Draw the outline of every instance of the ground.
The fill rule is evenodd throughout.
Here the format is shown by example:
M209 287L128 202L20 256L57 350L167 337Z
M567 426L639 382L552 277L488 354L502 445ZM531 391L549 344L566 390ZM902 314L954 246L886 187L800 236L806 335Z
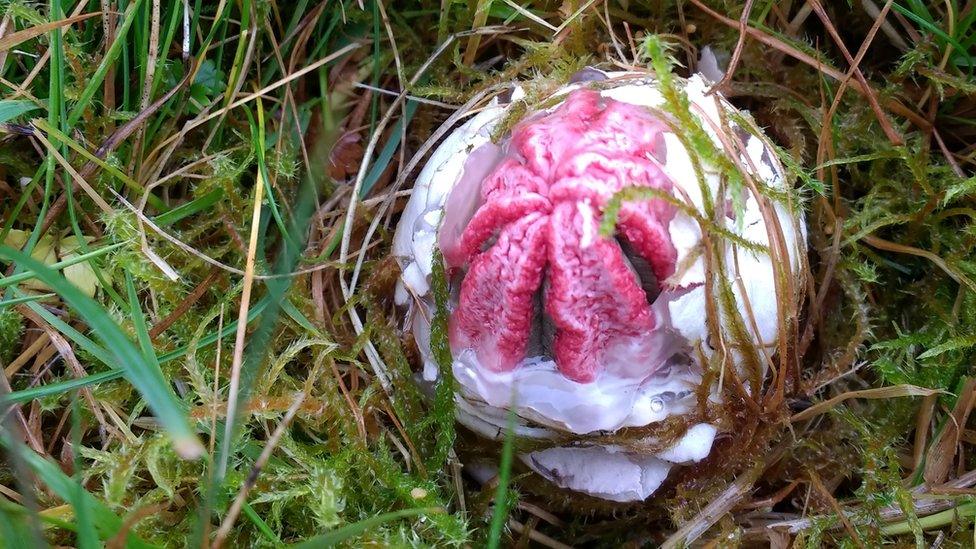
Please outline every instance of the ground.
M762 545L786 546L973 545L976 432L968 420L976 397L975 130L976 3L967 1L580 0L238 1L167 0L1 1L0 31L0 292L0 396L4 424L0 431L0 547L14 540L61 546L471 545L567 546ZM689 75L707 45L729 66L719 90L739 108L748 110L782 150L804 204L810 249L807 297L797 315L782 386L757 402L728 402L739 436L643 505L614 508L556 493L508 462L509 451L483 445L454 424L450 385L424 395L412 381L418 354L392 303L398 268L389 253L393 230L431 134L460 107L494 85L524 79L556 87L586 65L624 64ZM500 474L482 483L461 469L471 451L499 458Z

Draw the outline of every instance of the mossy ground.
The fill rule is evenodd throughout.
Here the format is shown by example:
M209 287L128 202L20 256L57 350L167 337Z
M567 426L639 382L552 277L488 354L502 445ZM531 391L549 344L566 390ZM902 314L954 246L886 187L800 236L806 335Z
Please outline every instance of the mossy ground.
M971 429L976 351L976 123L976 3L910 0L842 2L756 1L315 1L94 0L86 2L2 0L0 28L0 240L39 259L34 263L1 248L0 361L5 369L0 477L0 545L48 545L271 546L298 543L362 546L679 544L690 536L709 545L874 546L878 544L972 546L975 431ZM460 467L477 443L455 432L449 386L425 397L410 381L417 351L396 325L391 296L397 269L388 254L392 230L413 175L407 164L438 126L468 99L496 84L532 77L556 86L581 67L615 60L646 67L663 59L647 46L668 43L679 75L695 70L701 47L740 55L722 92L757 121L784 151L805 202L810 249L807 296L791 340L789 381L758 418L749 408L731 409L749 429L749 445L725 438L702 466L688 470L650 503L614 509L549 493L520 469L480 485ZM76 287L53 274L50 264L81 255L87 262L61 270ZM879 9L887 12L885 26L873 26Z

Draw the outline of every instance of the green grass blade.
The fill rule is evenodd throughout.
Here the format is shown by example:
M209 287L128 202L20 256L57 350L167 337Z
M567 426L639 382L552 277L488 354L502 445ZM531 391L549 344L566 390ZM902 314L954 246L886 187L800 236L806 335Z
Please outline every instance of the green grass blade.
M61 131L53 127L42 119L36 119L32 123L47 134L53 141L67 146L75 152L104 170L140 196L145 192L145 188L140 184L115 167L109 164L104 160L99 158ZM164 212L169 209L161 199L155 195L149 194L146 201L158 210Z
M86 492L83 483L83 477L80 452L73 450L74 484L74 491L71 500L78 526L78 545L80 549L94 549L100 546L97 533L94 527L94 510L90 507L91 500L84 497ZM77 393L75 393L71 407L71 432L70 432L72 448L76 449L82 447L81 422L81 409Z
M969 54L966 47L961 44L953 37L948 34L929 19L924 18L915 12L897 4L893 4L891 7L907 18L918 24L921 29L931 33L949 44L951 44L958 54L964 56L970 61L968 65L970 74L972 67L972 58Z
M0 100L0 123L5 123L24 114L42 108L31 101L25 100Z
M90 375L82 378L69 380L9 393L0 399L0 402L23 403L36 399L62 394L73 390L123 378L125 371L114 369L109 371ZM38 306L34 310L57 329L97 357L101 355L107 357L106 365L113 366L112 361L108 352L43 308ZM219 334L215 332L200 338L200 347L213 344L221 337L226 337L236 330L237 322L235 321L226 326ZM185 346L159 356L159 363L163 364L183 357L190 351L189 346ZM266 296L249 310L248 322L253 321L268 305L270 301Z
M42 541L39 534L31 529L28 520L34 514L28 509L4 498L0 498L0 549L7 549L8 545L3 540L19 540L21 547L26 539L38 546L42 546ZM66 523L56 525L73 532L73 525Z
M256 329L252 334L246 348L240 375L239 400L243 403L248 402L278 321L281 305L287 299L286 294L292 282L292 277L286 276L271 279L266 282L267 292L265 299L267 304ZM315 208L316 190L311 180L304 180L293 210L293 216L289 221L294 235L305 235ZM231 426L218 436L217 453L213 463L228 463L237 450L236 442L246 418L243 405L236 414L227 418ZM301 254L305 244L283 238L283 248L277 258L273 271L279 274L292 272ZM202 516L207 516L210 510L216 508L221 498L226 496L218 489L224 482L223 473L217 472L213 477L202 504ZM198 524L196 537L200 538L203 530ZM203 539L195 539L195 543L201 543Z
M83 90L77 102L72 109L67 119L68 126L74 126L89 106L94 96L101 87L110 68L117 60L126 42L126 37L144 0L134 0L127 7L123 15L121 23L116 30L115 39L109 49ZM123 79L126 83L129 79Z
M918 526L923 530L928 530L942 527L960 520L960 518L976 516L976 503L963 503L961 505L936 513L918 519ZM913 526L910 520L904 520L883 526L880 531L883 535L892 536L910 533L913 531Z
M75 343L84 350L111 368L116 368L116 357L111 354L106 348L96 343L66 322L35 302L28 302L27 306L69 339Z
M154 370L158 370L161 377L165 378L159 368L159 364L144 317L131 274L126 270L126 285L130 308L130 313L141 350L147 361Z
M52 396L122 378L125 373L121 370L110 370L110 371L89 375L85 377L46 385L9 393L0 399L0 403L8 403L21 404L37 399Z
M282 541L266 522L256 512L249 503L243 503L243 513L258 529L267 539L277 545L281 545Z
M154 369L120 328L99 304L81 292L55 271L24 254L5 246L0 246L0 258L13 261L34 273L36 277L54 290L85 319L88 324L99 337L115 359L116 367L124 370L129 381L141 394L171 438L177 452L188 459L202 455L204 449L189 424L179 401L157 365Z
M488 549L496 549L500 547L502 532L509 514L508 495L508 490L511 473L514 449L515 405L509 409L507 429L501 456L493 513L489 531L488 544Z
M286 226L279 209L275 195L275 189L272 185L265 157L266 150L265 127L263 105L262 101L257 101L257 122L248 108L244 110L251 127L252 146L256 156L257 167L261 174L261 179L265 189L265 199L277 226L283 237L290 240L291 236L288 232Z
M75 256L69 259L60 261L53 264L49 265L50 269L58 271L70 266L88 261L102 256L125 245L125 243L118 243L94 250L88 253ZM23 272L7 277L0 277L0 288L8 287L35 278L33 274L29 272Z
M154 222L159 226L165 226L173 224L187 217L209 209L222 199L224 195L223 189L217 188L202 196L155 217Z
M39 509L36 496L35 481L31 477L25 454L34 454L23 442L15 439L11 442L9 433L16 433L15 421L7 408L4 408L4 413L0 419L0 450L6 448L4 455L4 467L14 475L14 482L20 491L24 514L22 521L12 516L12 523L8 524L5 530L19 530L19 535L15 538L0 538L0 542L4 539L17 539L23 545L31 544L36 547L43 547L43 541L42 532L39 517ZM7 498L3 497L0 501L7 502ZM6 516L5 509L0 515Z
M293 304L289 300L285 299L281 304L282 310L300 326L316 336L320 336L321 334L320 330Z
M391 133L390 138L386 143L364 179L360 194L360 198L366 197L387 168L400 144L404 124L409 124L419 104L417 102L408 100L405 107L405 116L397 121Z
M115 357L104 348L96 343L63 320L35 302L27 302L27 306L65 336L87 352L110 367L115 367Z
M19 304L32 302L56 296L56 294L50 293L44 293L46 294L28 295L3 301L0 301L0 311L7 307Z
M228 336L236 331L238 322L235 321L226 325L220 333L215 332L201 338L198 348L215 343L219 338ZM250 308L247 319L248 324L256 318L267 308L271 301L269 297L264 297L257 303ZM168 353L163 354L159 356L160 365L168 362L183 357L189 350L189 346L184 346Z
M29 198L34 194L40 181L43 170L38 170L28 184L21 189L20 196L13 208L7 214L7 218L0 233L0 242L5 242L8 236L24 207L27 203Z

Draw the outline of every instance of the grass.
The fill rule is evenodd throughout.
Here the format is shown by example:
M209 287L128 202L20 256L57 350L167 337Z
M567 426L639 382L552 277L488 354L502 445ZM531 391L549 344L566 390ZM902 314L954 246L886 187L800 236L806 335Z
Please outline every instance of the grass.
M973 57L976 53L976 3L908 0L845 2L758 1L318 1L95 0L83 2L2 0L0 27L0 347L3 462L0 466L0 547L17 538L54 546L455 546L664 544L787 541L799 546L972 544L975 433L971 416L976 340L976 205ZM738 58L724 93L753 116L783 150L804 196L811 254L808 296L791 349L795 371L740 444L728 442L646 504L613 509L547 490L518 467L516 437L493 449L454 427L452 385L444 383L430 399L412 385L417 351L399 329L391 297L397 270L388 254L393 228L428 137L465 102L497 84L531 77L553 86L584 65L615 61L654 67L687 75L705 44ZM482 485L462 468L472 454L488 455L502 465L498 477ZM449 359L442 313L431 336L440 362ZM447 292L440 274L434 291L443 303Z

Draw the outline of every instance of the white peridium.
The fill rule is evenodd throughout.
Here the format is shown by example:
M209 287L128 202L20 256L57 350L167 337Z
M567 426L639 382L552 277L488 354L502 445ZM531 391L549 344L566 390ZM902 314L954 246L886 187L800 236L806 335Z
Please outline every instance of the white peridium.
M679 441L669 449L657 454L660 459L675 463L685 463L702 461L709 454L712 443L717 433L717 429L711 425L702 423L690 427Z
M494 100L490 105L457 129L435 150L415 181L411 196L402 214L393 242L393 252L400 264L402 272L396 295L398 304L405 305L411 295L421 299L428 295L438 229L441 223L444 206L450 192L458 181L464 176L465 164L474 150L490 142L491 133L507 109Z
M505 414L478 413L480 409L490 410L507 409L514 404L521 419L567 432L581 435L598 432L611 432L627 427L640 427L688 412L696 404L693 392L701 382L700 369L685 353L674 353L684 345L667 325L668 310L666 301L658 299L652 306L655 316L661 320L662 327L642 339L634 338L640 344L638 352L651 349L649 353L640 354L641 360L607 360L608 368L592 383L579 383L568 379L558 371L553 361L536 358L526 360L514 371L494 372L479 366L472 350L462 350L454 356L453 372L462 393L468 400L482 404L474 411L480 421L490 423L499 432L503 432L508 421ZM647 373L646 364L660 365L651 373ZM459 418L466 425L474 419L465 415ZM632 357L636 354L625 351L621 352Z
M659 368L609 368L594 382L582 384L567 380L550 360L530 357L512 372L496 373L479 367L471 351L456 353L452 368L459 385L458 420L473 431L491 439L503 439L510 406L516 408L518 436L546 440L561 432L581 435L649 425L671 416L689 413L697 404L694 390L701 382L701 367L692 357L698 356L692 349L712 353L706 342L705 263L701 253L701 228L695 219L679 211L667 227L677 253L677 272L668 281L652 307L660 327L647 341L634 341L635 348L667 350L654 356L638 355ZM478 206L480 182L499 160L502 151L489 138L509 109L495 101L449 135L433 154L418 177L394 238L393 251L403 270L396 292L397 303L408 307L406 328L412 330L425 363L423 379L436 381L438 369L429 349L430 323L434 308L429 282L438 235L460 231L469 212ZM556 447L521 456L525 463L558 486L614 501L642 501L657 489L675 464L699 461L708 455L717 431L716 425L695 424L673 446L655 455L636 455L611 446ZM779 326L772 259L765 253L755 253L727 244L723 257L740 311L753 311L746 323L757 342L773 351ZM665 133L666 156L660 167L670 177L678 197L700 212L705 211L702 190L690 156L675 134ZM665 102L653 76L643 73L610 72L599 86L604 97L658 110ZM736 110L718 95L707 95L708 83L697 74L683 83L693 113L720 150L721 112L732 113ZM747 152L739 160L766 186L783 189L787 180L776 155L754 127L742 133ZM774 208L794 273L799 273L805 252L805 232L802 221L789 205L776 203ZM729 219L725 228L754 243L768 247L770 237L756 197L747 192L742 219ZM705 165L703 174L707 191L715 198L720 180L717 168ZM553 95L559 97L590 83L584 82L566 86ZM710 399L717 402L717 390L712 386ZM634 356L632 350L623 349L623 356ZM517 87L512 97L523 95Z
M531 468L558 486L608 500L619 502L641 501L647 498L665 481L670 470L676 464L684 464L701 461L708 455L717 431L713 425L698 424L689 428L681 439L672 447L655 455L644 455L626 451L618 446L555 447L530 453L519 457Z
M520 457L528 466L559 487L580 492L603 499L619 502L641 501L647 498L664 482L673 464L652 456L642 456L603 446L557 447L534 452Z

